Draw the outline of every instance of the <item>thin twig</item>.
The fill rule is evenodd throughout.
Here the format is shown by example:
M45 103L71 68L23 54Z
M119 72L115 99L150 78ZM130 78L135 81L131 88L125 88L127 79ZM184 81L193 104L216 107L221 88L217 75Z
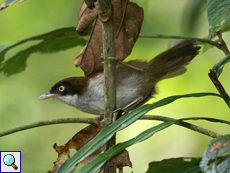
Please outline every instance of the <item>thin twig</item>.
M126 0L126 3L124 11L120 25L116 35L116 38L118 38L119 34L124 22L126 12L128 1L129 0Z
M114 60L118 63L125 66L135 70L143 73L148 71L145 71L147 70L141 69L139 68L134 66L121 61L117 58L115 57L108 57L109 60Z
M222 45L219 43L218 42L207 39L197 38L184 36L180 36L164 35L140 35L139 38L157 38L172 39L196 39L196 40L201 42L204 43L208 43L216 47L221 50L222 50Z
M49 125L57 124L72 123L84 123L88 124L101 125L101 123L98 119L90 118L62 118L60 119L56 119L41 121L28 124L20 126L15 127L11 129L5 130L0 132L0 137L4 136L17 132L21 131L38 127Z
M222 45L221 49L222 48L221 50L223 50L223 52L227 55L230 53L228 48L225 42L222 37L221 33L220 32L216 32L216 36L217 35L221 45Z
M139 68L126 63L118 60L118 63L128 67L135 70L139 71L143 73L144 72L148 72L146 70L142 69Z
M174 124L180 125L178 126L182 126L184 127L198 132L211 137L214 138L220 136L220 134L214 132L203 128L186 122L182 121L178 121ZM172 118L162 116L154 115L145 115L139 120L153 120L166 121L170 121L177 120Z
M228 94L226 92L224 88L218 79L215 72L212 70L210 70L210 72L208 74L215 87L216 87L218 91L230 109L230 98Z

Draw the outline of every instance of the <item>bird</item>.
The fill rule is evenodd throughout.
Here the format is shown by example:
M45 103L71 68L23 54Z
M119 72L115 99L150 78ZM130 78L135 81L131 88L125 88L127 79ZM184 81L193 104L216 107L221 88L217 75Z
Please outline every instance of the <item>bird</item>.
M196 39L184 39L174 46L161 53L151 60L150 61L134 60L125 62L128 66L117 63L116 68L116 98L117 102L116 104L117 108L126 108L130 103L134 103L134 108L145 103L157 93L156 84L161 80L181 75L185 73L187 69L185 66L189 64L190 62L199 52L200 47L196 46ZM53 98L72 106L84 112L96 115L102 115L104 112L104 71L89 76L73 77L69 77L61 80L52 86L49 92L41 95L38 99L41 100ZM138 70L130 67L135 67L143 70ZM136 103L135 105L136 100L141 100Z

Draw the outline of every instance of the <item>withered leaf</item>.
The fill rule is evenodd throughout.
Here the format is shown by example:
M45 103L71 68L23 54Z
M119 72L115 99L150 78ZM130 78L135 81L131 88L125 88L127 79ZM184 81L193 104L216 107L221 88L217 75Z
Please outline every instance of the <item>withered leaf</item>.
M58 158L57 159L54 163L53 169L46 172L49 173L55 173L56 171L63 163L64 162L70 158L70 153L69 149L74 149L78 150L86 144L92 139L102 130L106 127L102 126L90 125L88 126L77 133L65 144L60 146L55 143L53 147L58 154ZM128 166L132 167L132 164L130 160L129 155L127 150L124 150L112 158L109 162L110 163L111 163L113 167L118 168L121 172L123 168L123 167ZM106 150L106 143L105 145L84 160L79 163L85 164L87 163L95 157L100 153ZM67 158L67 159L64 158L68 157Z
M80 66L81 68L84 72L86 76L88 76L92 74L94 74L103 70L103 45L101 29L101 23L99 19L97 19L95 23L95 25L92 31L89 41L82 50L79 55L75 58L74 62L73 62L76 67Z
M116 57L121 61L125 59L131 52L140 32L143 20L144 14L143 8L139 7L136 3L134 3L124 0L112 0L114 11L114 29L115 41ZM80 66L85 73L86 76L92 75L97 73L103 70L103 51L102 30L102 26L101 21L97 19L89 41L78 56L75 59L73 63L76 67ZM88 12L83 12L80 17L82 20L77 24L81 25L82 21L87 19ZM94 11L98 12L98 8L95 8ZM90 26L84 27L86 28Z
M96 6L95 5L94 3L98 0L84 0L84 1L87 5L88 8L92 9Z
M78 17L78 21L76 30L81 33L85 33L87 29L91 26L93 22L96 18L98 14L98 5L97 1L95 4L95 8L93 9L91 9L87 8L87 6L85 2L84 0L79 11Z
M123 150L111 159L109 160L108 161L106 166L113 167L119 169L119 173L123 173L123 167L127 166L132 167L132 164L130 160L128 151L127 150ZM103 166L100 170L100 172L103 172Z
M70 158L70 153L69 149L74 149L78 150L86 144L98 134L101 130L105 128L105 126L102 126L90 125L88 126L77 133L69 140L66 144L58 146L56 143L53 146L53 147L56 151L58 153L58 157L56 161L54 163L53 169L48 171L47 173L55 173L55 172L62 164L62 163ZM100 153L106 149L106 147L105 145L102 147L90 156L84 160L79 163L85 164L91 160ZM64 160L63 160L66 155L68 159Z
M123 167L127 166L132 167L132 164L130 160L128 151L126 150L124 150L111 159L112 165L116 168L120 169L120 171Z

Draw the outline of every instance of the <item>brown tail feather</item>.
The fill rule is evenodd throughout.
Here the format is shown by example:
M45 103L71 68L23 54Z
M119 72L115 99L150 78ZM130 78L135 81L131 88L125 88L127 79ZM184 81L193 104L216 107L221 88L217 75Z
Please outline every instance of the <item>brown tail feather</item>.
M183 74L186 70L185 66L189 64L189 63L199 52L200 47L196 47L195 44L196 39L188 39L180 42L174 46L158 55L153 59L149 62L149 71L152 76L156 79L160 80L176 76Z

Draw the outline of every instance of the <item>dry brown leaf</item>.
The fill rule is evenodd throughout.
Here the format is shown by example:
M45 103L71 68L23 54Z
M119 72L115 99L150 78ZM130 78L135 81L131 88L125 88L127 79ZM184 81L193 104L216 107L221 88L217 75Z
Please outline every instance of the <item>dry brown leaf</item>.
M112 2L114 9L114 27L115 43L116 57L122 62L131 52L140 32L143 20L144 14L143 8L139 7L136 3L128 2L126 8L126 0L113 0ZM80 66L85 73L86 76L92 75L97 73L103 70L103 51L102 30L101 21L97 19L89 41L78 56L75 59L73 63L76 67ZM83 17L86 21L88 13L84 11L81 15L80 19L82 19L79 25L83 22ZM94 11L98 11L98 8L95 8ZM125 10L127 12L124 14ZM124 15L124 20L122 19ZM90 26L84 27L86 28Z
M84 0L79 11L78 17L78 21L76 30L81 33L85 33L87 29L91 26L93 22L96 18L98 14L98 5L97 1L95 4L95 8L93 9L91 9L87 8L87 6L85 2Z
M132 164L130 160L128 151L126 150L124 150L111 159L112 164L114 167L119 169L119 170L126 166L132 167Z
M52 146L58 154L58 158L57 159L54 163L53 169L46 172L49 173L55 173L58 168L67 160L70 158L70 153L69 149L74 149L78 150L81 148L97 135L99 132L105 128L105 126L101 126L89 125L74 135L66 144L58 146L56 143ZM124 150L112 158L109 162L110 163L111 163L113 167L117 168L121 171L122 170L124 166L128 166L132 167L132 164L130 160L129 155L127 150ZM95 157L102 152L106 150L106 143L104 146L99 149L90 156L85 159L79 163L85 164L92 160Z
M106 127L104 126L100 126L90 125L88 126L77 133L64 145L60 145L59 147L56 143L53 145L53 147L56 151L58 153L58 157L56 161L54 163L53 169L47 172L48 173L54 173L62 164L64 162L70 158L70 153L69 149L74 149L78 150L86 144L92 139L102 130ZM105 145L102 147L90 156L84 160L79 163L85 164L86 163L87 163L95 157L100 153L106 149L106 147ZM66 155L68 159L64 160L63 160Z
M107 165L108 166L113 167L119 169L119 173L123 173L123 167L127 166L132 167L132 164L130 160L128 151L126 150L124 150L122 151L112 158L113 159L108 160ZM99 170L102 172L103 172L103 167Z
M84 2L88 5L86 6L90 9L93 9L95 6L95 2L98 0L84 0Z
M75 59L73 63L77 68L79 65L84 72L86 76L88 76L92 74L94 74L103 70L103 53L102 55L103 50L103 46L101 30L101 24L100 20L97 19L95 23L95 25L92 31L91 36L89 41L80 53Z

